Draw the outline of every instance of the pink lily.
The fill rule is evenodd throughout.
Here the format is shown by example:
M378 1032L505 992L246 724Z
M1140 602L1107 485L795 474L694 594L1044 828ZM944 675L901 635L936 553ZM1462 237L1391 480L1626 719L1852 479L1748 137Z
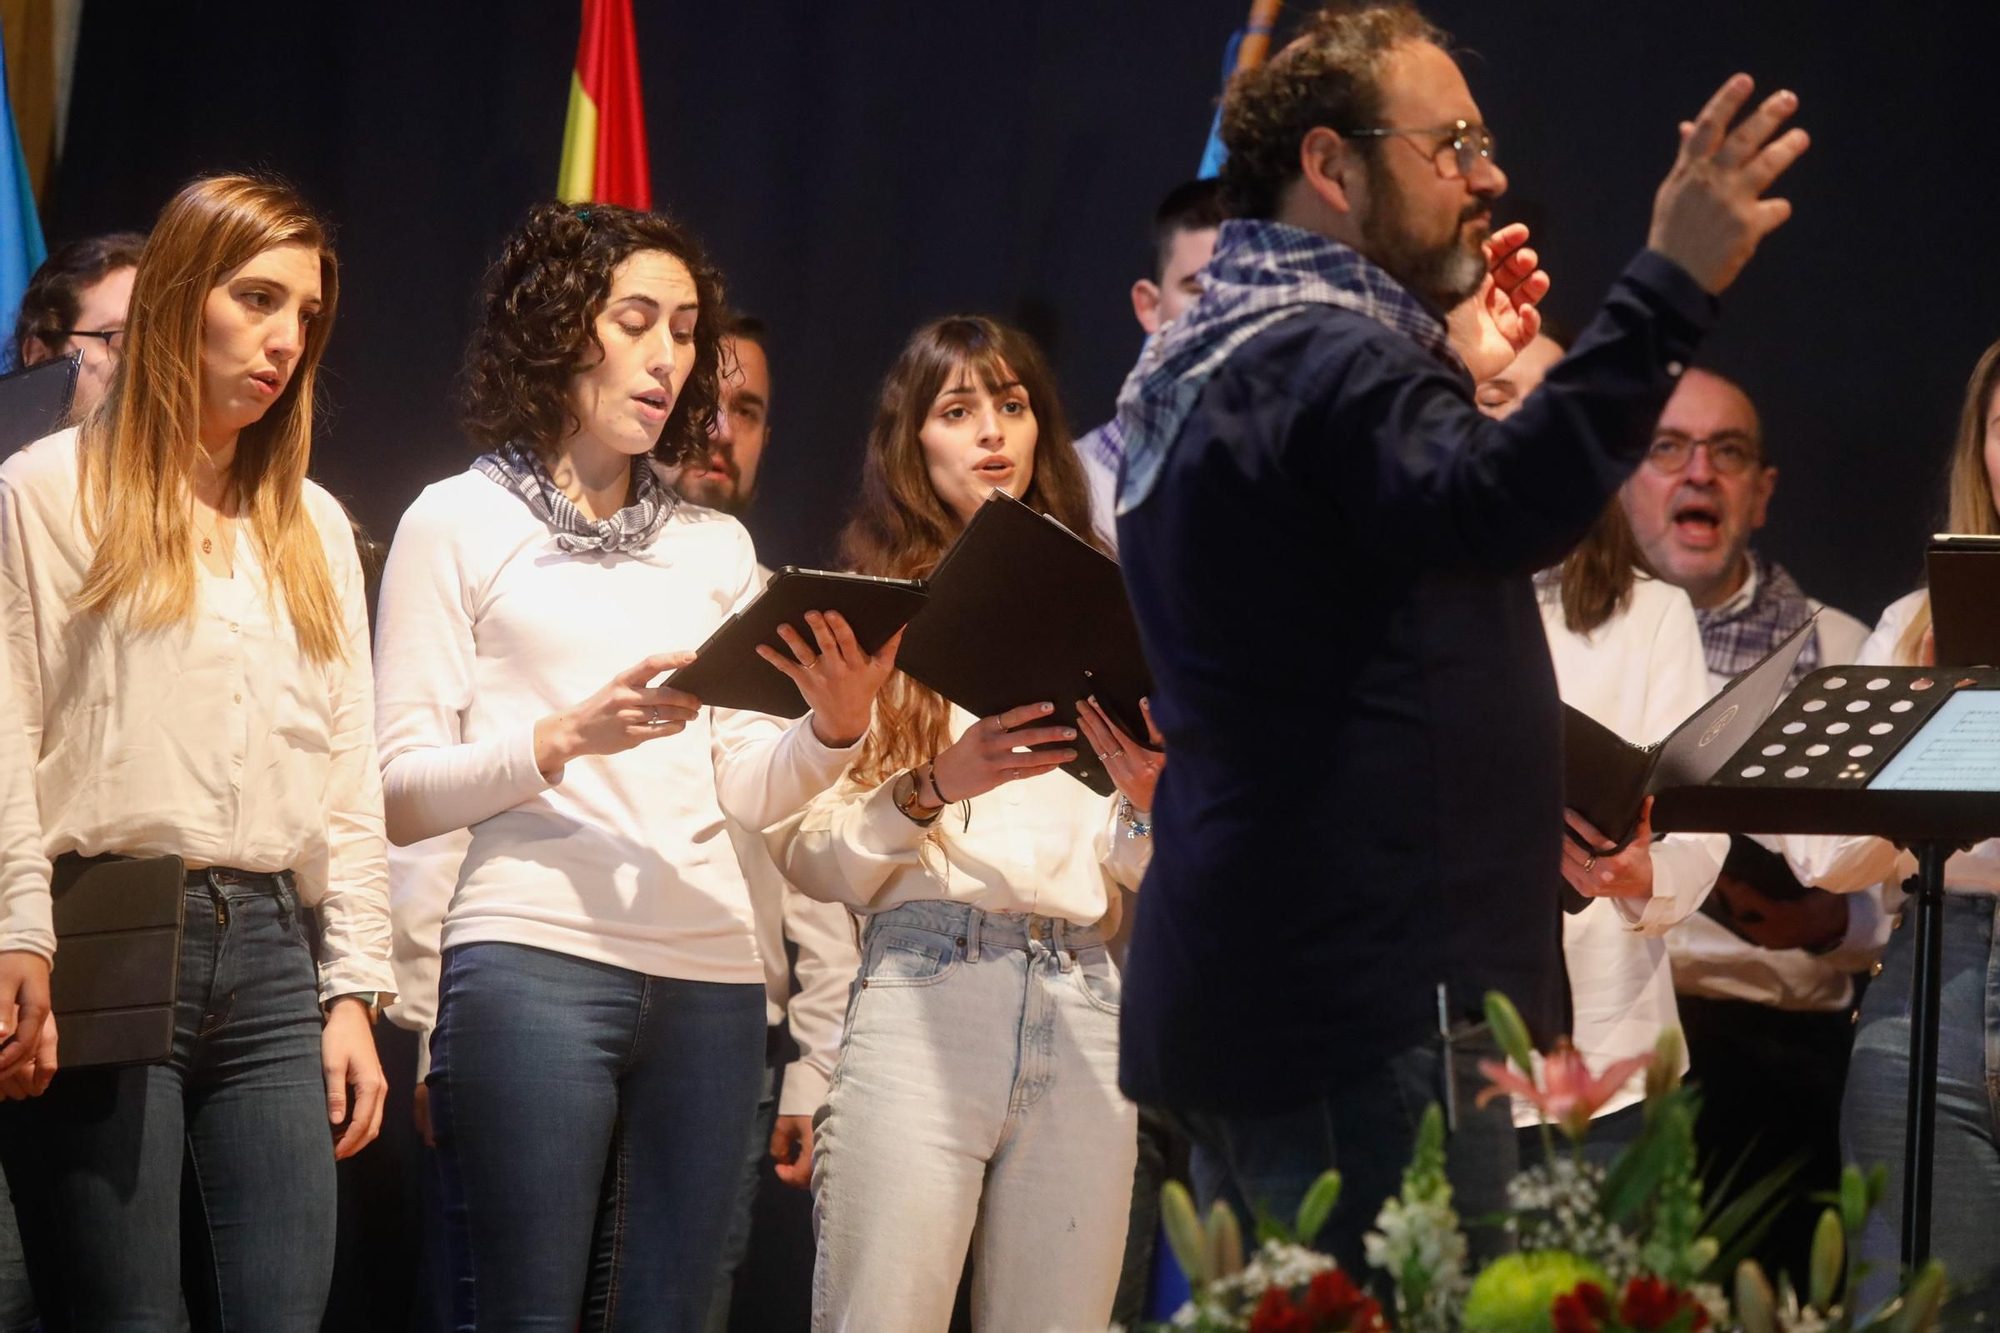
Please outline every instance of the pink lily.
M1478 1068L1492 1083L1479 1093L1475 1104L1482 1107L1498 1096L1517 1096L1533 1105L1545 1120L1557 1124L1571 1140L1582 1138L1594 1113L1617 1093L1634 1074L1649 1067L1654 1057L1649 1053L1612 1062L1602 1073L1593 1078L1582 1057L1566 1038L1557 1038L1554 1050L1541 1060L1541 1087L1503 1062L1481 1061Z

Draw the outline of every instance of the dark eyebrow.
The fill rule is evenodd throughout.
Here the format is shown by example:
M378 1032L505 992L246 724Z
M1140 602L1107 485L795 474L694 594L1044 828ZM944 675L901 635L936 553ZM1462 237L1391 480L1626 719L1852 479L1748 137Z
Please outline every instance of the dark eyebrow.
M753 405L761 409L766 406L765 400L761 395L745 390L730 395L733 402L739 405Z

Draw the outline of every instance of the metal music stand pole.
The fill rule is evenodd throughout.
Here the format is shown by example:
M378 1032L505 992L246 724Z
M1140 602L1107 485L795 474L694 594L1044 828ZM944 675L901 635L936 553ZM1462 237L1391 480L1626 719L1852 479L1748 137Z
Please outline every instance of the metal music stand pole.
M1901 1258L1906 1270L1914 1270L1929 1258L1934 1164L1936 1091L1941 995L1941 965L1945 864L1954 849L1943 842L1925 841L1917 844L1918 870L1915 880L1915 954L1911 988L1911 1024L1901 1231Z

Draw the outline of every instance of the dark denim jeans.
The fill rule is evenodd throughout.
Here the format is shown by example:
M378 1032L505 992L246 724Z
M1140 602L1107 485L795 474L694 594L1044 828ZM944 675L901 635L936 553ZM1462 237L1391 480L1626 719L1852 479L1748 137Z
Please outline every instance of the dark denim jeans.
M1946 894L1944 916L1931 1239L1933 1255L1943 1262L1955 1292L1973 1292L1967 1314L1982 1310L1989 1325L2000 1316L2000 1102L2000 949L1995 949L1995 914L2000 902L1990 895ZM1910 1006L1915 930L1913 916L1891 936L1882 969L1862 1002L1842 1109L1842 1143L1847 1160L1866 1166L1886 1164L1891 1179L1887 1195L1863 1234L1861 1255L1872 1267L1862 1289L1866 1298L1886 1296L1898 1273L1911 1022Z
M0 1200L0 1333L33 1333L36 1323L33 1299L21 1246L16 1218L10 1200Z
M59 1072L43 1097L0 1107L0 1152L13 1193L41 1317L49 1333L172 1329L180 1325L183 1289L194 1329L250 1333L314 1333L320 1323L332 1270L336 1204L333 1147L320 1060L322 1022L305 915L290 884L276 880L246 885L202 884L188 888L174 1055L162 1065Z
M782 1071L766 1064L755 1124L741 1164L737 1198L733 1206L722 1259L716 1274L716 1290L706 1323L707 1333L725 1333L730 1326L730 1314L737 1278L746 1260L751 1244L756 1199L768 1169L769 1141L776 1125L778 1096ZM810 1271L801 1275L802 1280L810 1282Z
M496 942L463 945L445 951L429 1088L443 1177L456 1325L461 1331L570 1330L636 1330L699 1333L713 1293L763 1082L765 1027L763 986L664 979L541 949Z
M1399 1191L1425 1108L1445 1101L1446 1083L1439 1041L1434 1039L1352 1076L1296 1108L1272 1115L1239 1116L1183 1111L1173 1115L1193 1144L1191 1176L1203 1214L1217 1197L1228 1202L1243 1224L1247 1247L1260 1211L1289 1226L1306 1191L1326 1169L1339 1170L1343 1183L1336 1209L1313 1246L1334 1256L1350 1275L1369 1274L1362 1243L1387 1197ZM1505 1208L1505 1184L1518 1168L1517 1142L1508 1100L1500 1097L1483 1110L1474 1110L1473 1098L1486 1081L1476 1068L1480 1059L1500 1060L1500 1052L1482 1024L1453 1042L1458 1128L1446 1141L1447 1166L1456 1212L1466 1220L1474 1257L1504 1250L1504 1238L1494 1229L1469 1224Z

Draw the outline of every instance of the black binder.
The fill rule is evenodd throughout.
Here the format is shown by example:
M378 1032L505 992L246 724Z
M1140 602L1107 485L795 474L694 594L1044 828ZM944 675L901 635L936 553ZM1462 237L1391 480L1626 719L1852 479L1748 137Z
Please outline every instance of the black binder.
M2000 536L1936 534L1927 550L1926 562L1937 663L1942 668L1980 665L2000 667L2000 618L1993 615L1993 608L2000 603Z
M62 428L71 409L81 356L74 354L0 376L0 459L28 444Z
M1710 779L1742 742L1762 723L1785 692L1786 682L1815 620L1810 618L1753 667L1742 673L1662 741L1646 746L1633 745L1573 707L1564 708L1565 801L1622 850L1635 834L1644 799L1667 788L1697 785Z
M1139 704L1153 687L1117 562L1060 524L996 489L927 582L928 602L910 625L897 661L907 674L973 714L986 717L1023 704L1046 701L1056 705L1052 723L1075 725L1079 701L1093 696L1122 730L1143 743L1148 734ZM1115 786L1079 730L1078 757L1064 769L1099 794L1109 794Z
M184 918L185 865L179 856L84 858L71 854L56 858L51 886L58 959L51 975L51 1005L59 1025L58 1063L61 1069L159 1062L172 1054Z
M817 643L805 619L806 611L837 611L847 620L861 648L874 654L925 605L924 585L917 581L787 567L775 573L759 597L723 624L698 648L696 661L670 674L665 685L693 694L705 704L751 710L794 719L809 710L793 681L755 652L760 643L785 651L777 629L789 622L809 646Z

